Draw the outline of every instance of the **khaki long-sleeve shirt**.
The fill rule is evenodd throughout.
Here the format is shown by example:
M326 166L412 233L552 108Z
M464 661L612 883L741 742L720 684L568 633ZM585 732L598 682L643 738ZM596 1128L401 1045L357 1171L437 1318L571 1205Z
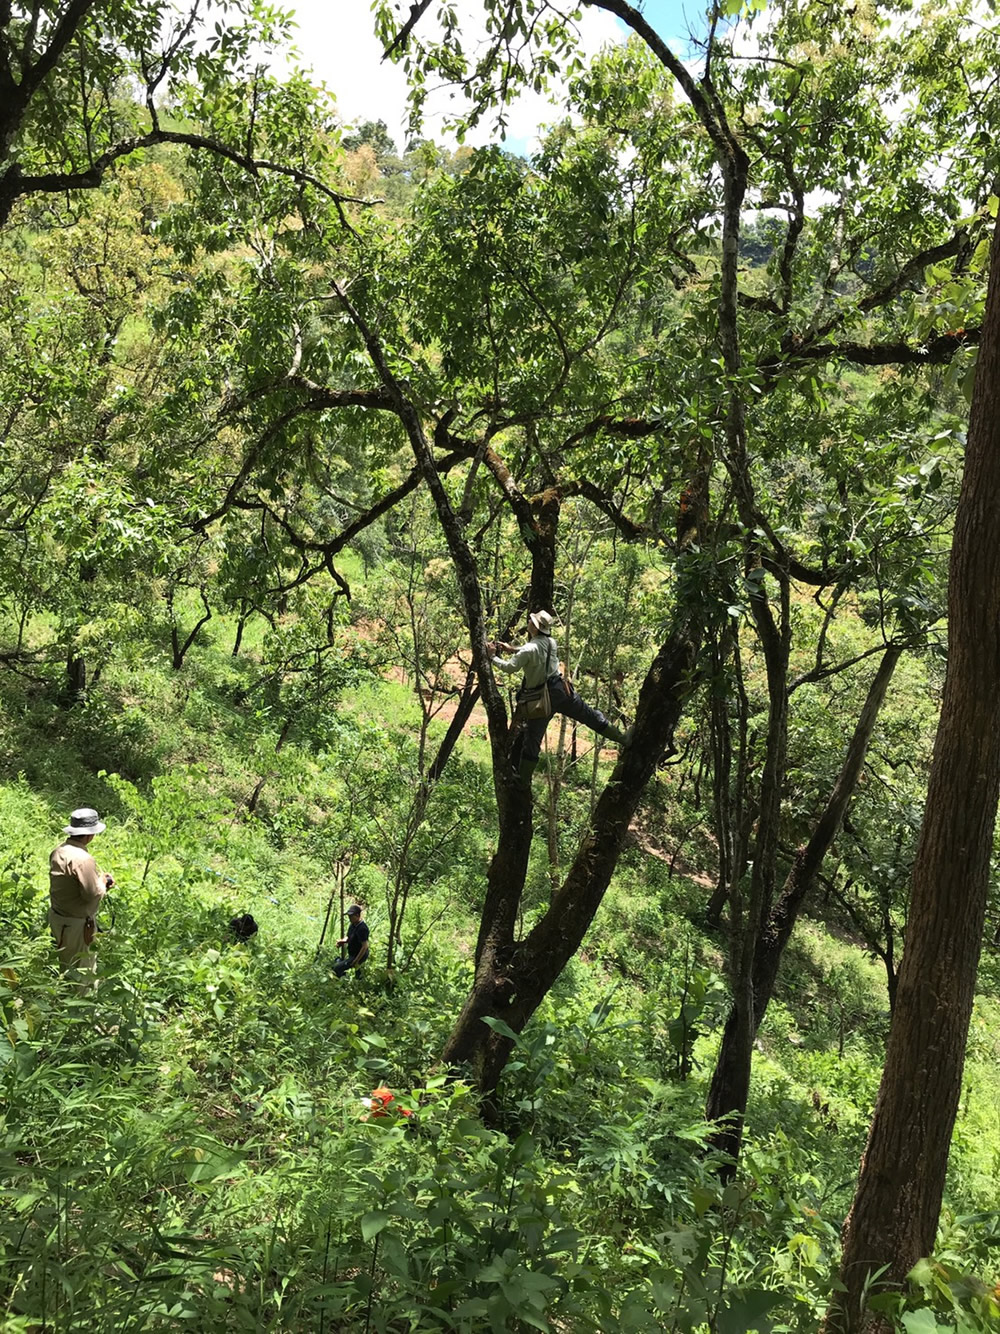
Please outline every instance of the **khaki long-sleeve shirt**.
M104 875L85 846L72 837L52 852L50 859L50 900L53 911L63 917L82 918L95 916L101 900L107 892Z
M516 651L510 659L493 656L492 666L508 674L522 672L526 688L534 688L540 686L552 675L558 672L559 668L558 650L554 639L550 636L537 635Z

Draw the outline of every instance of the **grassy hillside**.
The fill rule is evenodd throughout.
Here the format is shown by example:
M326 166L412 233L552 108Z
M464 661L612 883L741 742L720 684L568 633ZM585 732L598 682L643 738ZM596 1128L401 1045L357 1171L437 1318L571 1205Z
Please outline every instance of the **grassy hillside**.
M0 903L6 928L0 965L3 1197L1 1330L377 1330L816 1330L878 1082L888 1009L883 972L816 915L799 926L758 1044L746 1153L737 1182L722 1189L700 1116L724 1007L723 944L699 926L705 888L638 843L626 853L591 936L527 1031L502 1082L498 1123L484 1125L470 1089L435 1063L469 983L477 910L492 833L491 785L474 725L433 801L431 825L440 835L416 876L397 969L385 971L386 889L396 824L405 810L417 713L409 689L360 664L325 711L279 744L281 705L261 702L259 636L232 657L232 627L219 618L177 673L161 651L109 669L84 705L66 710L42 684L6 678L0 736ZM992 958L976 1011L938 1262L922 1274L900 1329L993 1329L988 1283L1000 1270L1000 1007ZM82 998L57 974L44 922L47 858L72 807L94 804L109 824L93 851L117 879L99 943L100 991ZM318 951L336 857L353 853L347 892L365 904L374 942L370 966L338 983L331 974L338 920ZM414 1116L370 1119L362 1099L383 1083ZM527 913L549 893L543 828L537 830ZM247 910L260 922L259 935L241 944L227 930L230 917ZM253 816L247 803L263 777Z

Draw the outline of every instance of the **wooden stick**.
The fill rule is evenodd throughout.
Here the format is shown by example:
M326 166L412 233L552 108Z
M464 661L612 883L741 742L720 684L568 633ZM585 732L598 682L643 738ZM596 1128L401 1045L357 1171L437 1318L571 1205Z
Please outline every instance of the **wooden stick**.
M343 862L338 862L336 874L339 882L340 898L340 919L341 939L346 935L345 928L345 891L346 869ZM340 947L342 960L345 956L345 945Z

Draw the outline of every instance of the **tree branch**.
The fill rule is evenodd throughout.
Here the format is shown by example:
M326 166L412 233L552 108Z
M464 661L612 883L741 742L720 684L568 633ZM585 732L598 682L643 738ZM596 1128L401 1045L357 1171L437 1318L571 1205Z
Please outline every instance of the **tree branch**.
M740 307L781 317L784 313L781 307L770 297L739 292L737 299Z
M384 50L382 60L390 59L397 50L401 50L406 44L412 31L422 16L430 6L431 0L416 0L411 6L410 14L404 24L390 44Z
M767 358L760 363L761 372L770 377L793 368L798 364L830 360L842 360L861 365L876 366L893 364L908 365L948 364L960 348L978 345L981 333L980 327L970 327L932 335L923 343L916 346L904 342L863 344L854 342L809 344L793 339L788 341L785 354Z
M807 683L826 679L849 669L861 661L878 654L886 654L892 651L898 654L910 645L905 640L893 643L876 645L839 663L824 667L818 666L804 673L791 682L788 688L788 695Z
M920 252L905 263L893 280L870 294L859 303L859 309L866 312L877 307L885 305L897 295L911 279L930 265L961 254L968 241L968 233L966 228L960 228L948 241Z
M284 426L304 413L343 407L357 406L393 410L390 400L382 389L366 390L338 391L326 389L295 377L290 377L285 383L303 383L309 386L310 400L296 405L282 413L267 429L249 449L236 476L230 484L222 501L212 512L197 519L189 525L193 532L202 532L221 517L233 506L257 461L264 446L277 435ZM254 391L235 406L236 411L279 386L270 385Z
M717 152L727 161L733 159L734 153L741 151L718 117L717 113L705 91L699 86L686 67L676 56L638 10L623 0L582 0L587 6L602 9L615 15L642 39L657 58L679 82L710 138Z
M609 415L602 415L597 417L567 439L562 448L568 449L585 440L596 436L603 431L629 439L642 439L664 428L663 419L613 418Z
M76 34L83 20L94 6L96 0L71 0L57 23L48 46L33 65L25 70L19 89L20 114L41 83L49 74L66 47Z
M326 541L308 538L297 532L286 519L278 515L262 498L244 499L235 496L228 507L247 511L259 511L264 513L280 527L297 551L319 553L328 562L370 525L400 502L421 483L423 475L420 467L415 467L404 481L361 514L335 537ZM463 448L452 452L435 462L438 472L446 472L469 457Z
M15 201L28 193L58 193L76 189L94 189L99 187L108 168L118 160L142 149L168 143L204 150L233 163L254 176L264 172L287 177L301 184L311 186L334 203L345 230L353 231L344 212L344 204L354 204L367 207L373 202L335 191L314 175L299 168L267 159L252 158L214 139L200 135L160 129L155 129L147 133L122 140L97 157L87 170L77 171L24 175L17 163L11 165L0 183L0 225L6 222Z
M560 487L562 497L580 496L589 500L597 509L608 517L627 542L637 541L649 535L645 525L634 523L613 500L592 482L586 479L580 479Z

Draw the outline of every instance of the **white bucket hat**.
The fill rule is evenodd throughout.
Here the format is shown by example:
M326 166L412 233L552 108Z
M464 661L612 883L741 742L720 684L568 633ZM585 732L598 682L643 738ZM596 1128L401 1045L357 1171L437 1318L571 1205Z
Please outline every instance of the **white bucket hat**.
M64 832L75 836L99 834L105 830L106 826L100 819L97 811L92 808L80 808L72 812L69 824L64 827Z
M529 615L528 621L536 633L545 634L549 634L555 618L551 613L544 610L539 610Z

